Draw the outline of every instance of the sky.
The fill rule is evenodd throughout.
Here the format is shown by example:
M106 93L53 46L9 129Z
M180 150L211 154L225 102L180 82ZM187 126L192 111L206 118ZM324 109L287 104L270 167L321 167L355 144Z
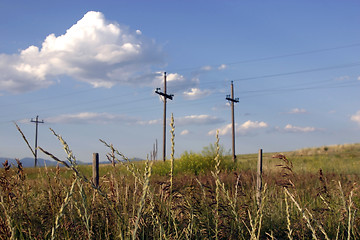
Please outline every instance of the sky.
M167 102L167 157L170 157L170 118L173 113L175 124L175 157L187 151L198 152L216 141L215 134L219 130L220 143L228 153L231 148L231 108L226 98L233 80L234 96L240 100L235 104L236 154L255 153L261 148L265 152L281 152L310 147L360 142L360 28L359 1L291 1L255 1L215 0L177 1L173 0L133 1L40 1L0 0L0 157L15 158L32 157L31 153L13 123L18 124L33 147L35 140L35 116L45 123L39 123L38 145L62 159L67 158L61 144L49 128L63 137L79 161L91 162L93 153L99 153L101 162L109 150L99 139L111 144L126 156L145 159L153 149L153 144L158 141L158 158L162 158L163 100L155 91L156 87L163 91L164 72L167 72L167 93L175 96ZM49 158L39 151L38 158Z

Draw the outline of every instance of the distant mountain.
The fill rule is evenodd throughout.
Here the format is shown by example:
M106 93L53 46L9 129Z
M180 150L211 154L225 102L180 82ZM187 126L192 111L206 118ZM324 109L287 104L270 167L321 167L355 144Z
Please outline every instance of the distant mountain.
M40 158L38 158L37 165L39 167L44 167L46 162L46 166L56 166L57 164L57 162L53 160L48 160ZM20 159L20 163L21 162L23 167L34 167L34 158L31 158L28 157ZM7 160L8 160L10 165L12 164L16 166L17 166L17 163L15 159L0 157L0 168L4 167L1 165ZM93 163L91 162L85 162L77 161L77 164L80 165L90 165ZM130 161L143 161L143 159L137 158L132 158L134 159L130 159ZM98 164L112 164L108 161L102 161ZM60 164L60 168L61 167L64 165Z
M56 166L57 164L57 162L55 161L38 158L37 165L39 167L44 167L46 162L46 166ZM21 162L23 167L34 167L34 158L22 158L24 159L20 159L20 163ZM6 161L4 160L8 160L10 165L12 164L16 166L17 166L17 163L15 159L7 158L0 158L1 165L0 166L1 168L3 163Z

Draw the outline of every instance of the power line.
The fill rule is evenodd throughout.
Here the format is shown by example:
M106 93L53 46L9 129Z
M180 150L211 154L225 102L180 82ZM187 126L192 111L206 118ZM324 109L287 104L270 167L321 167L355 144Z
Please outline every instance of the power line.
M231 80L233 81L244 81L257 79L266 78L270 78L275 77L292 75L304 73L321 71L337 69L344 68L360 66L360 62L355 62L357 63L351 63L347 64L339 65L334 66L317 68L301 70L297 71L289 72L274 74L265 75L253 77L242 78L236 79Z
M345 64L339 65L326 67L307 69L289 72L270 74L259 76L250 77L233 79L232 81L243 81L259 79L270 78L284 76L293 75L310 72L323 71L336 69L352 67L356 67L360 65L359 61L354 63ZM57 107L46 108L41 111L55 111L62 108L66 108L83 105L86 105L93 102L103 101L107 99L116 98L120 96L116 96L114 97L107 97L96 100L87 101L82 103L69 105L67 104L60 107L55 108ZM115 106L126 103L128 102L120 102L122 103L111 104L107 104L99 107L102 108L107 108ZM214 81L210 82L209 81L201 83L202 86L205 86L209 84L221 82L219 81ZM67 95L72 95L72 93L68 93L70 94L58 95L58 97L59 97ZM355 44L351 45L348 46L355 46L360 45L360 44ZM0 106L9 106L9 104L5 105L4 104ZM22 113L17 115L23 115L26 113ZM83 90L85 91L79 91L82 92L87 92L87 90ZM5 116L8 117L8 115L2 115L1 117ZM146 100L151 98L147 98L145 99L141 99ZM141 100L140 98L139 100L135 100L137 101L141 101ZM93 106L89 109L91 109L95 106ZM312 89L310 88L305 88L308 89ZM135 102L136 101L131 101L131 102ZM36 102L37 100L33 101ZM340 48L342 47L337 47ZM334 49L336 48L331 48ZM317 50L320 51L322 50ZM51 99L53 98L48 98ZM30 113L29 111L28 114Z
M360 86L360 82L341 82L337 83L323 84L315 86L311 86L311 85L328 82L328 80L324 80L326 81L311 82L309 86L302 84L297 84L286 87L278 88L270 88L259 90L260 89L254 90L240 91L239 93L243 99L261 96L272 95L277 94L280 92L285 93L289 93L299 91L313 90L320 89L329 89L338 88L355 87ZM197 100L177 102L174 106L179 107L184 107L198 105L209 104L209 100L206 98L202 98ZM145 98L117 103L98 106L96 106L96 109L103 109L110 108L114 109L115 106L124 105L128 105L125 103L136 102L147 102L153 97L147 97ZM152 111L159 109L159 106L146 106L148 107L138 108L131 107L122 109L121 112L124 114L137 112ZM68 108L68 105L57 108L43 109L39 111L46 115L46 111L51 110L51 112L55 111L62 108ZM220 100L222 93L224 92L215 92L210 96L218 96ZM90 110L95 108L95 106L88 107L90 108L81 109L81 111L85 111ZM31 113L29 112L25 113L17 114L17 116L25 115ZM7 120L9 121L1 121L0 123L8 123L13 121ZM302 87L295 87L300 85L305 85ZM21 118L16 121L22 120ZM118 111L119 109L115 110Z
M191 67L175 69L171 69L172 72L196 70L202 69L204 66L217 67L223 65L221 64L230 65L234 65L239 64L257 62L285 58L297 56L306 55L323 52L332 51L342 49L357 47L360 47L360 43L355 43L353 44L344 45L333 47L325 48L306 51L297 52L286 54L272 56L266 57L262 57L258 58L241 60L228 63L222 63L209 65L205 65L196 67Z

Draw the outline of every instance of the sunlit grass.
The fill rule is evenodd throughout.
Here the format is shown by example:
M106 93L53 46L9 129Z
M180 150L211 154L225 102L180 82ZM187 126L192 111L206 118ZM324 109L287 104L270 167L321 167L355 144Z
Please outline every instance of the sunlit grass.
M263 157L264 163L263 183L265 187L262 193L261 205L256 202L256 172L257 154L239 155L236 164L224 153L217 138L215 143L205 147L201 153L185 152L179 158L166 161L132 161L110 144L102 141L114 155L116 165L108 164L100 165L100 187L95 186L91 180L91 165L77 165L70 148L62 138L54 132L64 147L68 159L61 160L43 150L46 154L67 167L28 168L24 169L20 165L11 167L5 163L0 171L0 239L312 239L358 239L360 235L360 218L357 213L360 203L359 189L357 184L360 180L359 167L355 164L360 158L360 145L333 146L302 150L280 154L274 153L265 153ZM175 146L174 138L171 146Z

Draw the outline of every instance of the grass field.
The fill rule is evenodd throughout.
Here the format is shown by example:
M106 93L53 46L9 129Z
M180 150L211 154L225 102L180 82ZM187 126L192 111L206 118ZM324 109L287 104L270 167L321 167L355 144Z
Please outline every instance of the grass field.
M91 180L91 166L77 166L75 158L64 140L57 135L68 155L68 159L64 160L68 167L30 168L23 169L20 164L16 166L10 166L4 163L0 173L0 239L356 239L360 238L358 208L360 203L358 183L360 179L359 174L360 144L354 144L304 149L280 154L272 153L264 153L263 188L259 205L255 196L257 154L239 155L235 165L228 156L224 156L218 141L206 148L200 153L184 152L179 159L171 159L165 162L157 161L132 162L110 145L104 142L115 155L116 165L100 165L100 187L95 186Z

